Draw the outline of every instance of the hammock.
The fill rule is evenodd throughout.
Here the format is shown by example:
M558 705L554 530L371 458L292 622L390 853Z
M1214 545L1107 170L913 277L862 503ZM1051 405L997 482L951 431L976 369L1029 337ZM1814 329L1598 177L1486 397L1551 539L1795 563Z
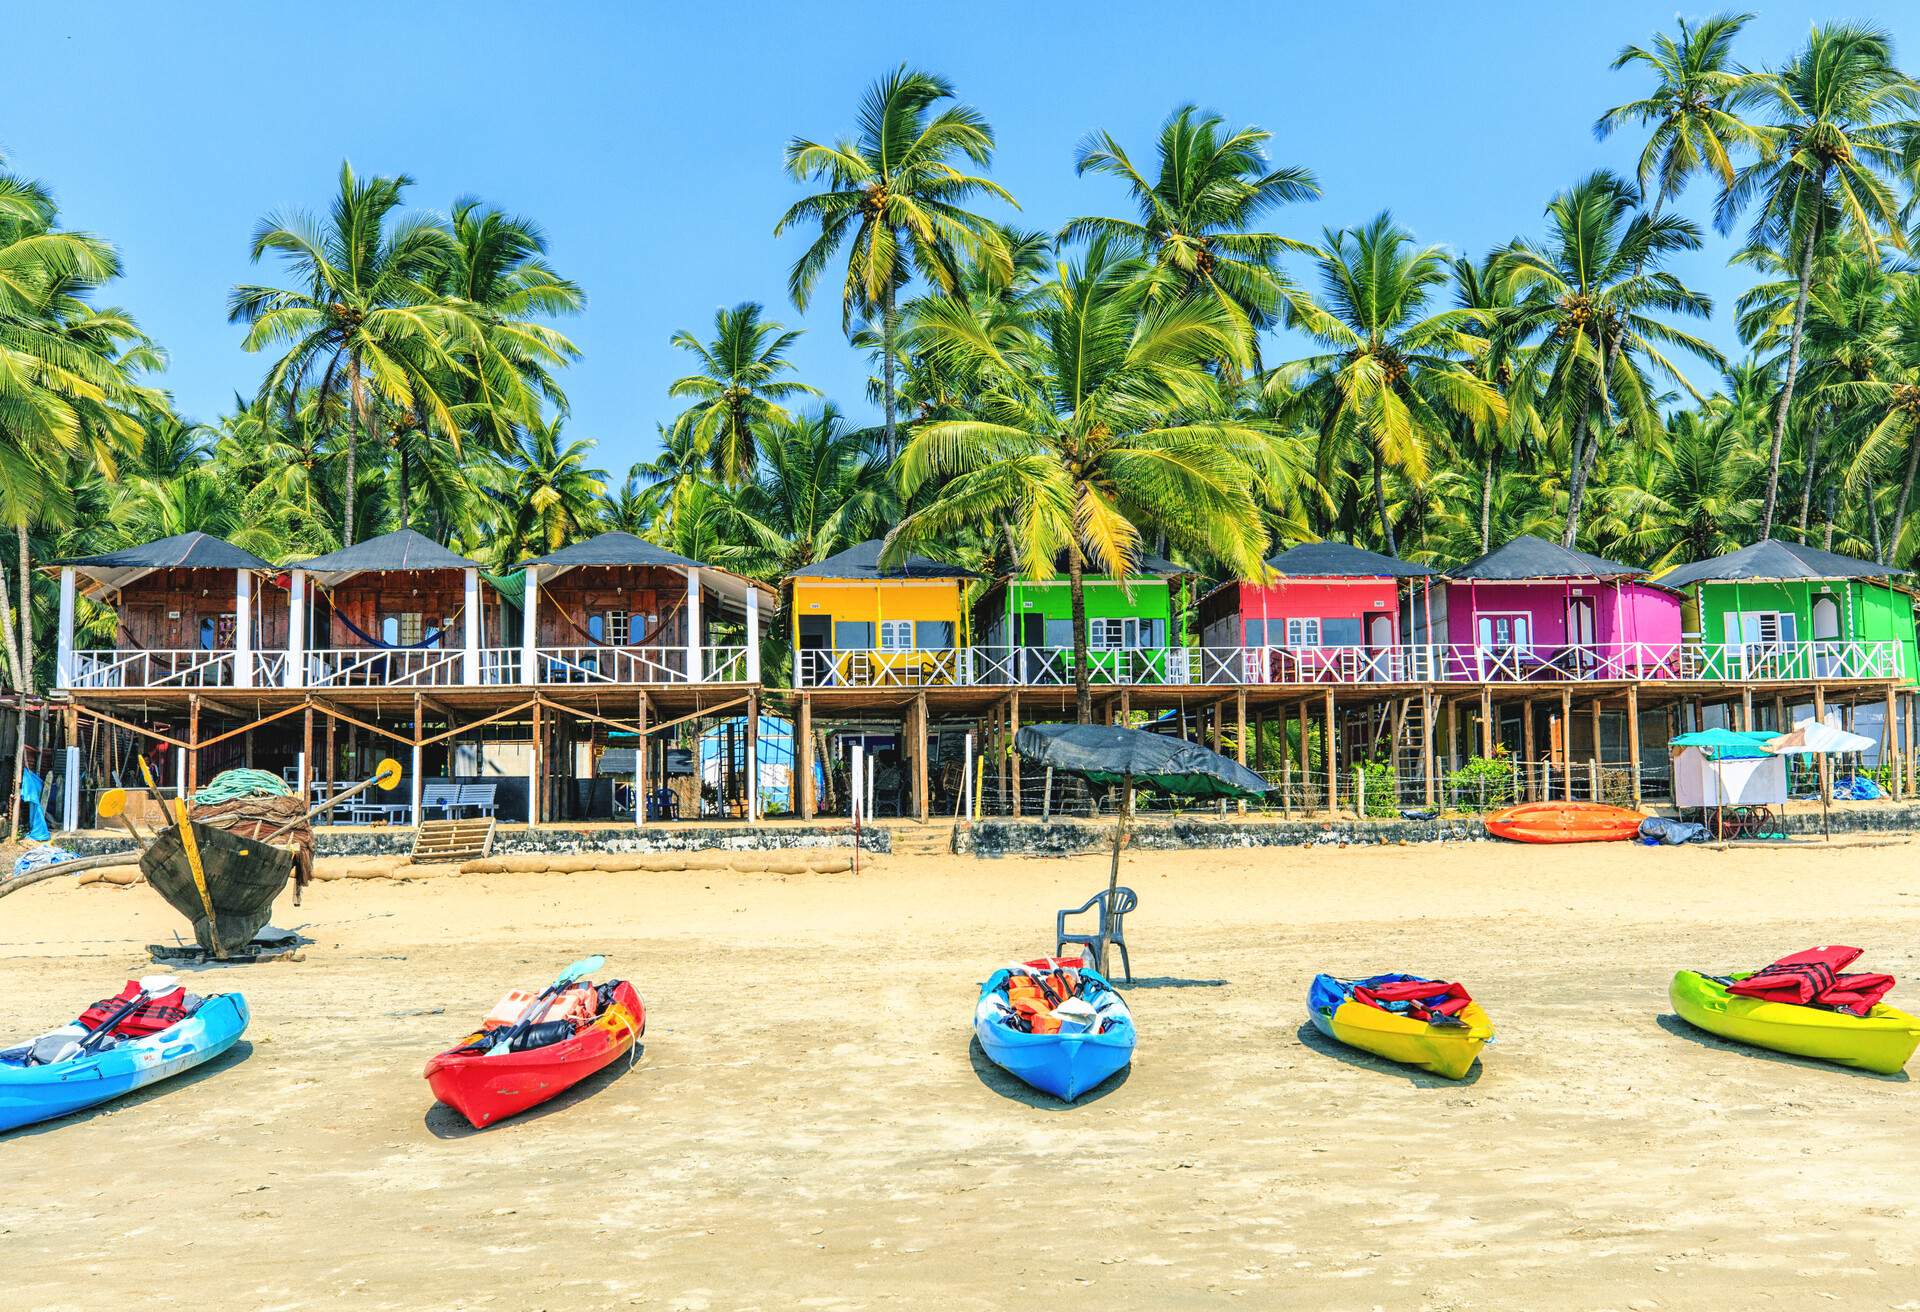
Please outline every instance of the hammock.
M573 620L571 616L563 607L556 604L551 608L564 625L585 640L587 645L614 649L649 648L659 645L662 635L667 632L673 620L685 606L685 598L679 598L661 615L651 631L637 642L615 643L595 637L587 630ZM629 624L633 620L630 612Z
M459 613L445 621L441 627L423 635L421 640L412 644L389 643L363 630L337 609L330 615L368 646L390 650L415 650L437 647L444 636L453 626L453 621L459 617Z

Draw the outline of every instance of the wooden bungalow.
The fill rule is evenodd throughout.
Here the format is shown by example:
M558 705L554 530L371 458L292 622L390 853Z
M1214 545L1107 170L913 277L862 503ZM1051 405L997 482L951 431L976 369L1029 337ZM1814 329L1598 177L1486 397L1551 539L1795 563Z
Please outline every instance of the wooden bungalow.
M1090 680L1102 684L1184 683L1185 653L1194 644L1191 623L1191 572L1164 559L1145 555L1123 580L1096 574L1083 578ZM977 681L1034 684L1072 683L1073 626L1070 583L1063 572L1050 579L1004 578L991 583L973 606L974 672Z
M276 571L259 557L204 532L190 532L118 551L55 562L60 587L55 686L62 689L250 687L279 686L286 677L289 610L286 589L274 583ZM76 634L78 597L113 615L110 645L98 639L82 644ZM97 634L107 627L97 619L88 628Z
M612 531L525 563L522 683L643 683L760 682L759 621L762 601L774 596L763 584L673 553L629 533Z
M1403 645L1403 589L1432 577L1431 569L1335 541L1298 544L1266 562L1274 576L1265 581L1228 581L1202 597L1198 610L1205 647L1223 653L1219 660L1243 671L1247 682L1338 682L1393 681L1422 677L1422 665L1408 659Z
M498 665L506 651L497 603L489 625L479 566L408 528L290 565L292 685L315 687L409 687L482 684L483 661Z
M1913 593L1892 580L1907 571L1794 543L1766 539L1745 548L1667 571L1656 581L1684 593L1683 624L1690 641L1698 644L1698 677L1712 679L1822 679L1897 678L1911 686L1919 673Z
M880 566L881 540L867 541L791 574L795 683L797 687L950 685L970 682L965 658L968 636L966 593L978 574L912 554L897 566Z
M1525 535L1447 574L1443 605L1435 606L1432 621L1417 615L1416 640L1444 642L1436 677L1455 680L1570 680L1678 677L1682 630L1680 599L1675 591L1643 581L1640 569Z

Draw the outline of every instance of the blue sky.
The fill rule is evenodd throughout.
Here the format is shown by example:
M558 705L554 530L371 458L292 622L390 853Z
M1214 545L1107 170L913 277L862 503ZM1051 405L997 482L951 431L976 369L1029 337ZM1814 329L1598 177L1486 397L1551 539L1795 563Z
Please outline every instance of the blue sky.
M1389 208L1422 239L1472 254L1538 227L1548 197L1598 165L1629 169L1638 143L1595 143L1590 124L1603 108L1642 93L1644 78L1607 69L1618 47L1672 25L1670 3L1221 3L1190 11L1117 0L1101 4L553 5L340 2L324 5L18 5L8 17L9 77L0 83L0 148L14 169L52 185L69 223L112 239L128 267L114 294L173 355L165 381L185 414L207 420L257 385L265 360L244 353L223 309L231 283L273 275L248 265L248 237L262 214L287 206L325 207L342 157L364 173L411 173L417 206L442 209L468 193L537 219L549 233L554 263L588 290L587 314L564 325L586 354L564 379L574 409L568 432L600 441L600 463L616 476L655 448L655 424L675 412L665 386L686 368L667 342L676 328L706 329L717 306L753 298L807 333L794 352L803 377L862 415L865 362L844 344L832 289L803 317L785 301L785 275L802 242L771 237L772 224L800 190L781 170L787 137L847 133L863 87L899 61L942 72L991 119L1001 143L993 174L1022 204L1005 218L1048 229L1077 214L1125 212L1116 183L1073 176L1073 146L1090 129L1111 130L1141 159L1170 108L1189 100L1274 132L1273 158L1315 170L1325 195L1276 218L1278 230L1307 238ZM1815 20L1862 19L1891 29L1908 66L1920 70L1920 8L1910 0L1862 0L1843 7L1759 0L1739 53L1751 65L1783 60ZM1675 269L1718 302L1708 337L1732 349L1731 304L1743 274L1724 265L1732 243L1714 236ZM1711 192L1698 186L1682 208L1704 222Z

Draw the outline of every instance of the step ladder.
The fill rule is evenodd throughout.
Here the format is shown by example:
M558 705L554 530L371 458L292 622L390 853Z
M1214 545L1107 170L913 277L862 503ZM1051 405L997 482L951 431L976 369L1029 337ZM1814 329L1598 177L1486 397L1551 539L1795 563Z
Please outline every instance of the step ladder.
M1394 740L1392 758L1400 789L1399 795L1401 807L1415 807L1433 804L1437 800L1441 763L1438 758L1439 743L1434 744L1436 797L1429 798L1426 786L1426 753L1428 739L1434 728L1429 716L1426 695L1414 694L1402 699L1395 710L1399 728Z
M410 859L416 864L469 860L489 856L494 835L495 821L493 817L423 821L418 827Z

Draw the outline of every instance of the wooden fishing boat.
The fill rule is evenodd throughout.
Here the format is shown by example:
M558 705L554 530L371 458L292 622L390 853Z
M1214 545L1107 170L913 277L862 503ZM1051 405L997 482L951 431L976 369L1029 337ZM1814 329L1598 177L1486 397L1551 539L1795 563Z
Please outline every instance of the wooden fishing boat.
M593 1020L560 1042L517 1050L475 1050L487 1033L479 1030L428 1062L424 1074L435 1097L462 1114L475 1128L482 1128L547 1101L626 1055L646 1030L645 1006L629 982L614 982L610 999Z
M1483 823L1490 834L1513 841L1549 844L1631 840L1638 835L1640 825L1647 817L1637 811L1605 804L1585 802L1545 801L1516 805L1489 814Z
M1099 1086L1131 1062L1137 1036L1129 1008L1110 982L1075 958L1033 960L997 972L983 985L975 1013L975 1034L989 1059L1032 1087L1068 1102ZM1020 1005L1014 991L1037 979L1042 983L1031 986L1044 997L1042 1006Z
M196 821L188 821L208 896L204 901L179 825L163 830L141 856L139 864L145 877L163 898L193 924L196 941L202 949L218 954L240 952L269 920L273 904L294 872L295 849L245 837ZM210 900L213 914L210 922L206 906Z

